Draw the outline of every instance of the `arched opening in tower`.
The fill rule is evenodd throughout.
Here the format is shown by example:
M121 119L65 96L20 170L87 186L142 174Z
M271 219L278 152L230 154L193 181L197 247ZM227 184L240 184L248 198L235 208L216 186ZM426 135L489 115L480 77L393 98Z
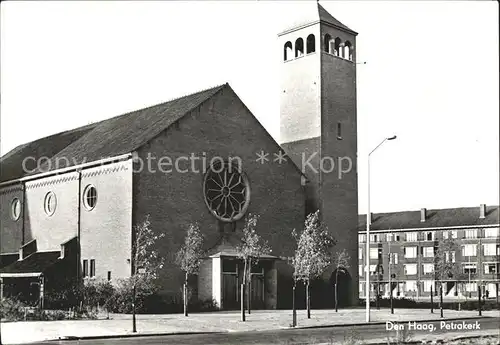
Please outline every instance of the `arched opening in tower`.
M312 34L311 34L307 37L306 44L306 53L308 54L314 52L315 52L315 36Z

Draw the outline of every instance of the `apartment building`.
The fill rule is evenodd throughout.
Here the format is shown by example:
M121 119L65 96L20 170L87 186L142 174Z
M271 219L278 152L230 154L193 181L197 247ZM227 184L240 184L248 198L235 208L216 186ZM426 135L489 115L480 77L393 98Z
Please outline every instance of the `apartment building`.
M444 298L477 298L479 286L484 297L489 298L497 298L499 292L500 262L499 207L482 205L478 207L426 210L375 214L371 214L368 268L370 276L371 298L375 297L378 290L381 297L389 297L392 291L393 297L422 298L430 297L432 291L437 295L439 287L436 269L438 250L447 266L453 268L453 273L448 273L442 284ZM359 298L366 298L366 268L367 263L366 246L366 215L360 215L358 232L359 240ZM453 244L450 250L444 250L444 242Z

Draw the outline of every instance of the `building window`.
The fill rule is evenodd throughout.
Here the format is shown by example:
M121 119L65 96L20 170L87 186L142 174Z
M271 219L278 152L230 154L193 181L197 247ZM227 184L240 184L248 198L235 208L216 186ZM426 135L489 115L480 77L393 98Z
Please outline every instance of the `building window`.
M370 235L370 242L380 242L381 240L381 235L377 234L372 234L374 235Z
M466 274L476 274L477 270L477 264L475 263L468 263L463 265L463 273Z
M21 203L19 199L18 198L14 198L11 204L11 218L15 221L16 221L20 218L21 212Z
M430 292L434 285L434 281L430 280L424 280L423 283L424 292Z
M415 264L405 264L404 267L404 274L407 275L416 275L417 273L417 265Z
M425 274L429 274L434 272L434 264L428 263L422 265L423 273Z
M417 247L405 247L404 250L404 254L405 258L416 258L417 256Z
M370 248L370 259L378 259L378 248Z
M475 244L465 244L467 245L462 245L462 256L476 256L477 250L477 248Z
M412 232L410 233L406 233L406 241L411 242L416 242L418 238L418 233L416 232Z
M426 257L434 257L434 247L423 247L423 256Z
M390 253L390 263L393 264L398 264L398 253Z
M88 260L83 260L83 276L84 278L88 276Z
M358 255L359 259L362 259L363 257L363 248L358 248Z
M46 194L44 201L44 210L46 214L50 216L53 215L56 209L57 205L57 199L55 194L51 191Z
M83 195L83 203L85 207L87 210L91 210L96 206L97 200L97 192L96 188L92 185L89 185L85 187Z
M433 241L434 239L434 232L432 231L430 232L426 232L425 235L425 240L428 241Z
M95 259L91 259L90 262L90 277L95 277Z
M448 239L449 233L448 235L448 231L444 231L443 234L443 239Z
M456 230L452 230L451 233L453 239L457 239L458 235Z
M364 268L363 270L363 265L359 265L359 276L362 277L363 276L363 272Z
M358 242L360 243L364 243L366 240L366 235L358 235Z
M495 256L496 254L496 243L489 243L487 244L483 244L483 254L486 256Z
M405 290L408 291L416 291L417 289L417 282L413 280L409 280L405 282Z
M373 275L377 272L376 271L377 265L369 265L370 270L370 274Z
M470 230L466 230L465 234L465 238L468 239L476 239L477 237L477 231L476 229L472 229Z
M450 262L455 263L455 252L453 251L448 251L446 252L445 253L445 262Z
M489 228L484 230L485 232L485 237L488 238L497 238L499 235L499 228Z
M467 292L476 292L477 290L477 283L473 282L475 283L466 283L466 287L465 287Z
M497 273L497 267L498 263L485 263L484 266L484 273L487 274L493 274Z

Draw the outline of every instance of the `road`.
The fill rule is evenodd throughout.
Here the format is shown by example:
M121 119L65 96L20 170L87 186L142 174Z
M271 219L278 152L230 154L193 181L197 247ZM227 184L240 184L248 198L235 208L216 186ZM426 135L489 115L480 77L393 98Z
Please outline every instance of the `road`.
M388 335L395 340L396 334L395 330L387 331L385 325L374 325L330 327L309 329L288 329L271 331L251 332L218 333L210 334L182 335L147 336L143 337L128 337L105 339L70 340L45 342L35 344L87 345L100 344L133 345L138 344L145 345L162 344L191 345L196 344L200 345L251 344L308 344L338 342L342 342L350 337L368 342L372 339L386 339ZM425 330L410 330L411 335L447 334L457 336L466 336L468 331L461 330L441 329L441 321L425 322L416 322ZM470 325L479 325L481 330L491 330L493 334L499 335L498 326L500 322L500 318L484 318L462 321L443 321L450 327L464 323ZM432 327L436 329L432 332L428 331ZM406 328L409 324L401 324Z

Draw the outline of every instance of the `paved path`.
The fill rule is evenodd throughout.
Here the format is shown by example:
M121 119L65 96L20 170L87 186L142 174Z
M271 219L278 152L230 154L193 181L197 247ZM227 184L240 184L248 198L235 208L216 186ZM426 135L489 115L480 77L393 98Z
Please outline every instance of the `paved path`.
M239 332L276 330L289 328L291 323L291 310L280 310L278 311L256 311L247 316L247 322L240 322L239 312L198 313L185 317L181 314L153 315L137 315L137 329L139 334L159 334L183 332ZM102 336L115 336L131 334L132 324L131 315L111 314L109 320L79 320L57 321L35 321L2 323L2 340L4 344L24 343L69 337ZM364 308L355 309L341 310L337 313L332 310L312 310L311 319L307 319L304 310L298 311L298 327L310 327L364 323L365 317ZM438 310L432 315L429 310L413 309L396 309L395 314L391 316L389 308L379 310L372 310L372 321L376 322L441 319ZM445 318L452 318L477 317L477 311L459 311L445 310ZM484 316L499 316L499 311L485 311Z
M130 345L134 344L149 345L171 344L180 345L224 345L228 344L251 345L263 344L296 345L314 344L318 345L345 344L370 344L385 345L389 341L396 344L397 339L405 341L431 342L438 340L447 342L466 336L481 336L494 335L489 342L479 342L477 338L467 341L460 340L459 344L487 344L496 345L500 339L498 328L499 319L493 318L463 321L467 324L472 325L479 324L481 329L467 332L441 328L441 322L445 323L450 329L453 324L457 325L463 323L456 321L436 321L425 323L428 327L434 326L435 330L431 332L427 330L416 330L405 333L401 331L387 330L386 325L376 324L357 326L344 326L307 329L289 329L283 330L239 332L208 334L184 335L143 336L135 337L122 337L106 339L88 339L75 341L71 340L62 340L53 342L49 344L70 345L80 344L85 345L107 344L112 345Z

